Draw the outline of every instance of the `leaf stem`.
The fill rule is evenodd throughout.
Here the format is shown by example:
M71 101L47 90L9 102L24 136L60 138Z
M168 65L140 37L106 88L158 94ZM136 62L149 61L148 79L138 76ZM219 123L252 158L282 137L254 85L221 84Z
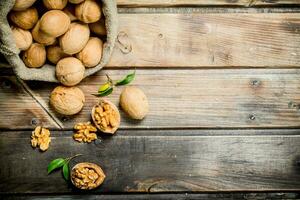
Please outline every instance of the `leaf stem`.
M69 157L65 159L66 163L70 162L73 158L84 155L82 154L77 154L71 157Z

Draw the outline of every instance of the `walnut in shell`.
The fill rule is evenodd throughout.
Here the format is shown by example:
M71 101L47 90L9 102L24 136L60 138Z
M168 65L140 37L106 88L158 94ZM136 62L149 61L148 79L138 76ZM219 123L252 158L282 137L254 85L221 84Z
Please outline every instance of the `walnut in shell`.
M26 50L31 46L32 42L32 36L30 32L26 30L20 29L22 28L12 27L12 29L13 37L14 37L17 48L19 48L21 50Z
M40 30L40 22L38 21L32 30L32 36L35 41L46 46L51 45L52 45L56 42L56 38L54 37L52 37L48 35L41 31Z
M68 58L64 58L59 61L56 66L56 76L57 78L60 82L61 83L66 86L73 86L77 84L83 79L84 75L85 68L84 67L80 60L77 59L73 57L66 57Z
M41 44L37 43L33 43L23 54L22 58L26 66L32 68L37 68L43 66L46 61L46 52L45 47Z
M69 0L70 3L74 4L78 4L83 2L84 1L86 0Z
M97 165L93 163L83 162L85 163L79 163L74 166L71 171L71 181L74 186L80 189L87 190L95 189L96 188L102 184L106 176L100 166Z
M119 127L120 125L120 120L121 120L119 111L117 107L111 102L107 100L101 99L98 104L93 107L92 112L92 118L94 123L99 130L105 133L114 134Z
M49 46L47 49L47 58L51 63L56 64L57 64L57 62L63 58L68 57L69 55L64 53L60 47L58 46Z
M105 36L107 34L106 31L105 23L104 19L102 19L94 23L90 23L89 26L89 27L91 31L92 32L97 35L100 36Z
M23 11L13 11L9 13L9 19L17 26L23 29L27 30L33 28L36 23L37 23L38 19L38 13L36 9L37 8L30 8Z
M51 106L55 109L55 111L63 115L72 115L76 114L82 110L85 101L85 97L84 94L79 88L75 87L71 87L57 86L52 92L50 96L50 102Z
M51 10L52 9L61 10L67 5L68 1L69 0L43 0L43 3L47 9Z
M90 37L90 38L86 45L82 50L82 51L77 54L76 57L80 60L81 60L84 66L87 67L95 67L100 61L102 57L102 52L103 44L102 40L96 37Z
M60 46L64 52L71 55L79 52L84 48L88 41L89 40L90 32L88 25L82 23L76 22L72 22L68 30L64 35L59 38L59 42Z
M77 18L81 21L85 23L92 23L98 21L101 17L102 14L100 5L95 1L93 0L85 0L85 1L75 7L75 14Z
M33 132L32 131L31 140L31 146L34 148L39 147L41 151L46 151L49 147L49 145L51 141L50 135L50 131L47 129L40 126L37 126Z
M68 15L62 11L60 10L50 10L43 15L40 20L40 30L51 37L58 37L62 35L68 30L70 23L70 19Z
M128 86L124 88L120 96L120 104L123 110L133 119L138 119L140 120L144 118L148 112L149 110L149 106L148 101L146 96L142 90L136 87L130 86Z
M36 0L15 0L15 3L12 9L12 10L16 11L20 11L25 10L30 7L34 4Z

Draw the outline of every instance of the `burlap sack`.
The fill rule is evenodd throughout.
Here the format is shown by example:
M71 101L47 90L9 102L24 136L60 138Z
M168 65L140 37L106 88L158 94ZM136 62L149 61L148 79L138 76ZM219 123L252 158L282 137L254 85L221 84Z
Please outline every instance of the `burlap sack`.
M13 68L17 76L24 80L35 80L51 82L58 82L55 75L55 66L47 64L40 68L30 68L26 67L22 60L20 59L19 55L20 51L16 46L12 33L11 29L7 20L7 15L12 8L14 4L15 0L0 0L0 53L2 53ZM114 46L115 41L118 33L118 20L116 2L115 0L102 0L103 9L103 13L105 17L105 24L107 32L107 39L104 44L103 49L102 58L99 64L95 67L86 69L85 71L84 78L98 71L105 66L108 62L111 56Z

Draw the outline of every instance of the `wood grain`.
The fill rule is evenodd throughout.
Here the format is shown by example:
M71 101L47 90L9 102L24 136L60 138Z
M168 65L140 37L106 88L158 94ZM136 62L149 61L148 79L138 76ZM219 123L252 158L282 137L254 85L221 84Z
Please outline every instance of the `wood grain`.
M74 159L71 166L78 162L89 161L101 165L107 177L103 185L98 189L88 193L135 192L188 192L227 191L300 191L300 170L298 164L300 153L300 143L299 130L280 130L276 131L283 133L278 135L264 135L264 130L257 130L257 135L248 135L247 130L231 130L232 136L217 136L211 131L212 136L201 136L201 130L183 130L174 131L162 130L158 131L160 136L145 136L147 131L120 131L120 135L104 137L94 143L88 144L77 143L71 138L72 132L58 132L52 131L52 142L48 151L44 153L32 149L30 145L30 131L14 132L0 132L1 161L0 166L0 193L36 193L77 194L81 192L67 185L59 171L47 176L47 164L52 160L58 157L67 157L80 152L85 155ZM190 135L196 134L199 136L185 136L185 131ZM164 136L173 134L174 136Z
M248 6L246 7L255 6L269 6L288 5L295 4L293 5L299 4L299 0L278 0L274 1L258 0L233 0L235 1L229 0L117 0L117 2L118 6L133 7L159 7L164 6L162 7L175 6L225 6Z
M299 35L300 31L300 17L299 13L194 13L187 14L179 13L175 14L159 13L149 13L147 14L120 14L120 22L119 33L115 50L108 66L111 67L202 67L200 68L212 67L300 67L300 39Z
M35 124L42 124L49 127L58 128L59 126L55 120L51 118L41 105L38 104L28 91L24 87L21 82L14 77L0 77L0 128L11 129L31 129L37 125Z
M244 127L299 127L300 123L300 71L296 69L234 69L222 70L218 69L204 70L178 70L170 69L150 70L137 70L136 79L132 85L140 87L148 97L150 107L150 111L147 117L142 121L131 121L121 110L121 128L131 128L136 129L147 128L224 128L233 127L237 128ZM84 80L79 86L84 92L86 96L86 102L84 108L81 113L73 117L66 117L55 115L57 119L61 120L62 125L65 129L69 129L73 127L75 123L89 120L92 106L97 103L98 99L91 94L96 92L100 84L106 81L105 74L109 74L114 80L120 79L127 74L131 72L130 70L102 70L102 71ZM50 113L54 113L48 103L50 94L55 84L31 82L29 85L35 97ZM115 88L114 93L107 98L118 105L118 99L123 87ZM4 115L0 115L0 121L7 116L12 116L15 109L3 109ZM1 128L11 126L8 124L4 124Z
M205 200L209 199L214 200L221 200L244 199L269 199L276 200L287 199L291 200L295 199L299 199L299 193L290 193L292 192L287 193L283 192L277 193L273 192L263 193L253 193L255 192L247 193L226 193L206 193L196 194L192 193L178 194L169 193L165 194L118 194L92 195L88 194L76 195L43 195L6 195L1 197L6 200L50 200L48 199L55 200L83 200L81 199L90 200L149 200L153 199L162 200L174 200L172 199L181 200Z

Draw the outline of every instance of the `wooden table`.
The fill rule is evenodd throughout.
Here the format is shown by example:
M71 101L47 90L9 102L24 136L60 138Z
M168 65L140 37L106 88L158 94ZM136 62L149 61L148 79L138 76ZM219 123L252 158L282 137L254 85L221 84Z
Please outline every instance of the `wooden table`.
M73 117L64 117L56 114L49 105L49 95L55 84L35 82L25 82L17 79L10 68L1 68L0 83L0 150L1 154L0 171L0 192L4 199L47 199L51 197L58 199L199 199L240 198L249 199L282 198L297 199L300 188L300 15L300 0L229 0L118 0L120 25L116 46L110 62L104 70L84 80L79 86L86 94L86 103L81 113ZM105 80L106 73L117 80L130 72L132 68L137 68L137 77L133 84L143 89L149 98L150 112L146 119L138 123L130 120L121 113L122 119L121 127L114 137L100 135L100 139L91 144L81 144L72 140L72 128L75 123L89 121L91 108L98 100L92 95ZM94 162L102 166L107 176L105 182L99 189L89 192L78 191L66 183L59 172L47 175L46 166L53 158L70 156L79 153L85 154L73 162L87 161ZM42 153L30 147L30 133L36 125L42 125L51 129L52 141L49 151ZM117 104L121 89L118 89L108 98Z

